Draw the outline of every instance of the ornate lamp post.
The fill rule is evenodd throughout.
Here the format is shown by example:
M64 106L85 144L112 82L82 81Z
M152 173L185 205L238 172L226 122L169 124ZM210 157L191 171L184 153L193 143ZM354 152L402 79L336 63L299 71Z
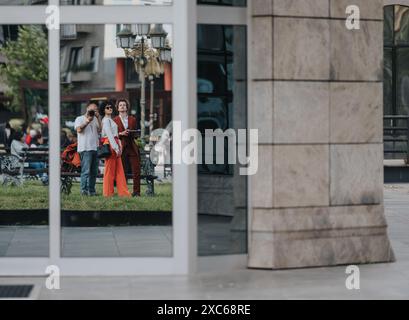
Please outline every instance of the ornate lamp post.
M131 58L134 62L136 72L139 74L139 79L141 83L141 97L140 101L141 109L141 136L144 140L146 130L145 125L145 115L146 97L145 78L148 77L151 82L151 92L150 119L149 125L150 133L153 131L154 114L153 105L153 80L155 76L158 77L163 73L163 62L167 60L161 58L168 58L170 54L163 54L171 50L166 40L168 35L161 25L138 24L136 27L137 31L135 35L132 31L130 25L126 25L117 35L117 47L123 49L127 58Z

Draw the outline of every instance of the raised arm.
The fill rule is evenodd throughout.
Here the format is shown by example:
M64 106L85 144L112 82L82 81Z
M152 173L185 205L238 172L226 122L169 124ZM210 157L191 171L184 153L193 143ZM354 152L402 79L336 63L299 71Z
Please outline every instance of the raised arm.
M90 124L91 120L89 118L85 118L85 120L82 120L82 118L77 118L75 122L75 129L77 132L78 133L83 133L86 127Z

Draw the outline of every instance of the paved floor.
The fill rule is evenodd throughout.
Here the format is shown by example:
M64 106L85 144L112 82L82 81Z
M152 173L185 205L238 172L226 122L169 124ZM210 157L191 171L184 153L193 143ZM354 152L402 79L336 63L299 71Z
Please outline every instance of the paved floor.
M67 257L167 257L172 256L172 226L133 226L130 227L62 228L62 256ZM11 227L0 227L0 257L47 257L49 252L48 227L28 226L13 226ZM246 247L246 232L232 230L232 225L230 219L220 219L202 218L199 225L199 255L212 255L234 253L245 253Z
M389 232L397 259L397 263L387 264L377 264L360 266L361 276L361 289L356 291L350 291L346 289L345 284L346 276L344 267L273 271L240 270L210 274L203 274L187 277L182 276L162 277L146 277L62 278L60 291L49 291L44 286L44 279L20 279L6 278L0 279L0 283L35 283L39 285L38 299L191 299L409 299L409 186L386 186L385 195L386 214L390 227Z

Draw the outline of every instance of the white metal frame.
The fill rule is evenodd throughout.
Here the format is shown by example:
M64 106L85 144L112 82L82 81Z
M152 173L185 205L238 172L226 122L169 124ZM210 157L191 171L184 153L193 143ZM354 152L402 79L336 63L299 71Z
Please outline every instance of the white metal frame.
M146 275L187 274L196 272L198 259L205 263L216 258L197 258L197 172L195 166L179 165L174 166L173 193L173 257L169 258L62 258L60 250L61 232L60 211L61 207L60 190L59 136L60 128L60 108L52 106L60 106L60 30L49 30L49 99L50 137L50 199L49 206L50 254L48 258L0 258L0 276L12 276L45 275L46 266L57 265L60 269L62 275L95 276L102 275ZM173 0L173 6L60 6L60 24L79 24L160 23L172 24L173 28L174 55L173 98L173 120L181 120L183 129L196 127L197 108L196 103L196 68L191 66L196 66L196 37L197 23L214 24L247 24L247 10L243 8L197 6L195 0ZM0 6L0 24L45 24L46 18L45 6ZM218 268L233 263L244 267L246 255L220 258ZM49 5L59 5L59 0L49 0ZM59 190L55 194L51 190Z

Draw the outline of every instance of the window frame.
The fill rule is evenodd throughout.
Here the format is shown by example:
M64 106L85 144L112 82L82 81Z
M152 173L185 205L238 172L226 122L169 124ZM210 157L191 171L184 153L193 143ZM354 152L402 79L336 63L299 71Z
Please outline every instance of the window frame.
M189 66L197 64L196 50L197 24L209 24L246 25L249 18L250 7L228 7L205 5L198 6L195 1L173 0L173 6L60 6L58 0L50 0L47 6L1 6L0 19L2 25L45 24L50 15L45 11L49 5L59 7L60 17L60 24L114 24L145 23L167 23L173 25L174 51L173 69L178 71L173 78L173 120L181 121L182 130L196 127L197 115L197 91L196 84L197 70ZM0 258L0 276L27 276L44 275L48 265L56 265L60 268L61 274L66 276L111 275L144 275L189 274L198 271L197 238L197 167L192 165L174 165L173 192L173 257L169 258L62 258L61 253L61 198L50 193L49 208L49 240L50 246L48 258ZM60 29L49 30L48 38L49 54L49 106L60 105ZM50 183L49 190L60 190L60 108L49 108L50 129ZM241 265L246 262L246 254L238 257L229 258L221 265L226 266L239 261ZM217 267L220 272L221 264L210 263L211 267ZM222 262L223 257L211 257L217 259ZM188 142L184 142L181 147L186 146ZM251 41L248 35L247 42Z

